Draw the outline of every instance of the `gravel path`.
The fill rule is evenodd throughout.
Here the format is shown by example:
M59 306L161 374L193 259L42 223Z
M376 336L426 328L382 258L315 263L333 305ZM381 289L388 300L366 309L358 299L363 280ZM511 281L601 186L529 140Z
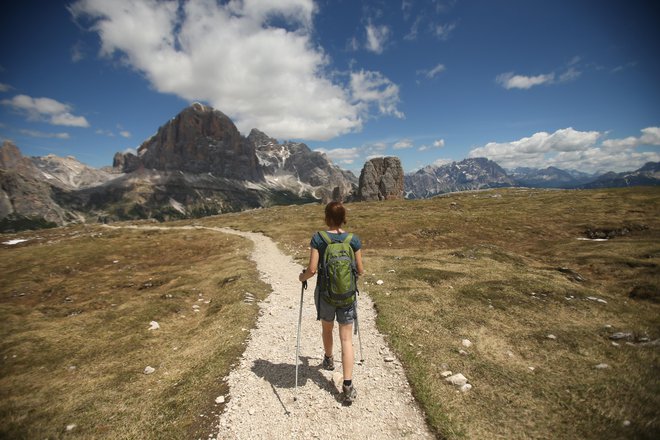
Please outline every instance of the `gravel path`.
M296 336L300 300L301 286L297 279L302 267L280 251L271 239L264 235L217 228L221 232L240 235L253 241L255 246L252 256L264 281L272 286L273 291L260 305L260 315L256 328L251 331L245 352L239 364L228 376L229 396L225 411L220 417L218 439L422 439L433 438L427 427L422 413L414 400L400 363L390 351L382 336L375 327L375 311L368 295L363 291L359 298L359 313L364 363L355 366L353 379L358 393L356 401L350 406L343 406L340 401L341 377L340 348L338 334L335 326L335 373L321 369L322 348L320 323L315 320L316 314L313 299L314 280L310 280L310 287L304 294L297 398L294 402ZM360 358L359 339L355 335L354 342L356 363Z
M427 439L433 438L425 423L423 414L414 399L400 363L375 327L376 314L371 300L366 292L361 292L359 299L359 315L364 363L358 363L361 357L357 335L353 337L356 363L352 379L358 392L357 400L349 407L341 404L341 355L337 327L334 332L335 372L327 371L320 367L323 355L320 323L316 321L316 313L313 298L315 279L309 281L310 285L304 296L297 398L295 402L295 359L298 315L300 303L301 285L297 278L302 267L280 251L271 239L261 234L243 232L225 228L197 227L128 226L123 228L160 230L175 229L204 229L241 236L254 242L254 250L251 257L256 263L262 279L272 287L272 293L259 304L260 314L255 329L251 330L245 351L238 366L226 377L229 387L225 411L218 419L218 440L275 439Z

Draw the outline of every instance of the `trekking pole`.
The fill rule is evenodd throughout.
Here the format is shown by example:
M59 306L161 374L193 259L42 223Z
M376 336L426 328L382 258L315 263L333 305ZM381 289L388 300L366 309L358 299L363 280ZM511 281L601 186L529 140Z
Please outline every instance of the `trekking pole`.
M299 357L300 339L301 321L302 317L303 299L304 291L307 287L307 281L302 282L300 303L299 318L298 323L297 336L296 359L295 385L294 392L294 401L298 400L297 399L298 375Z
M359 294L360 293L356 292L355 317L355 332L357 333L359 342L360 354L360 362L364 364L364 358L362 348L361 335L359 325L359 320L357 311L358 309L357 305L357 301Z

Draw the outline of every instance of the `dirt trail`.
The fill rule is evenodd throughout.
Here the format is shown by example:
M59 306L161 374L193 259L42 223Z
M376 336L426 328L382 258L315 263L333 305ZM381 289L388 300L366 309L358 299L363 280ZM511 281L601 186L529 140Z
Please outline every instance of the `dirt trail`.
M359 313L364 363L355 365L353 378L358 394L356 401L350 406L341 405L341 359L337 328L334 333L335 372L327 371L320 367L323 353L320 332L313 300L314 279L310 280L310 285L304 296L297 398L294 402L296 334L300 300L301 284L297 279L302 267L280 251L271 239L261 234L242 232L224 228L203 228L190 226L182 229L209 229L224 233L239 235L252 241L254 245L252 256L263 280L272 286L272 293L259 304L260 314L255 328L251 330L245 351L238 366L228 375L229 394L224 412L219 418L217 439L433 439L422 413L414 399L400 363L375 327L375 311L366 291L359 295ZM353 339L356 363L361 358L357 334ZM164 227L145 227L156 229L168 229Z

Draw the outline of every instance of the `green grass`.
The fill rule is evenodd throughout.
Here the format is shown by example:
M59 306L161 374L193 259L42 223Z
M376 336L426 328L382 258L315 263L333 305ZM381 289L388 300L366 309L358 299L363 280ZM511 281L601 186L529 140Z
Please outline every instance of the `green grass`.
M660 432L660 347L643 342L660 339L660 191L656 188L575 191L510 189L456 194L428 200L348 203L348 228L363 240L366 274L359 282L373 299L378 312L377 324L402 361L416 397L427 414L429 425L439 438L652 439ZM57 437L69 422L79 425L71 434L86 438L181 438L206 437L201 412L208 414L215 396L223 393L222 379L242 350L244 332L256 319L256 308L240 301L246 290L262 298L268 289L257 281L254 265L246 260L247 244L235 238L201 231L115 231L97 227L77 227L21 234L43 238L12 247L1 247L0 318L3 322L1 350L0 421L4 437L29 438ZM303 205L263 209L166 224L220 226L266 233L302 265L306 264L311 233L323 227L323 205ZM617 229L630 226L631 233L606 242L578 241L593 229ZM439 374L445 370L463 373L474 387L469 393L459 393ZM617 331L633 332L633 339L614 345L608 336ZM195 315L190 309L200 294L213 301ZM146 330L152 318L160 322L163 329L153 333ZM149 363L158 370L148 377L141 372ZM466 350L460 343L465 337L475 344ZM594 368L604 362L608 369Z

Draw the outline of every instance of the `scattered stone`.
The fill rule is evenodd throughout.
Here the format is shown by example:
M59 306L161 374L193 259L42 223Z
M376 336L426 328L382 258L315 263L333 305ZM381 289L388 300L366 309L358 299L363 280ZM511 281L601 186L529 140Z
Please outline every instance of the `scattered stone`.
M630 426L631 424L632 423L628 420L624 420L623 422L623 426L626 427Z
M384 281L379 279L380 280L377 280L376 284L379 285L385 284L384 283Z
M607 301L603 299L591 296L590 296L586 299L593 301L605 304L607 304Z
M616 342L612 341L611 343L612 345L617 347L621 345L620 344Z
M594 367L597 369L605 369L609 368L609 365L605 363L601 363L597 365Z
M467 383L468 381L466 377L460 373L457 373L445 379L448 382L454 385L461 387Z
M471 390L472 389L472 385L468 383L466 383L460 387L460 391L463 392L467 392Z
M251 407L248 411L249 415L251 415L251 416L255 414L255 410L252 408Z
M394 362L395 358L390 356L386 357L384 359L385 362Z
M606 329L611 329L612 327L612 325L608 324L607 324L602 327Z
M75 429L78 426L75 424L70 424L66 426L66 431L69 432Z
M469 348L473 345L471 341L468 339L463 339L462 341L462 345L467 348Z
M547 338L552 340L556 340L558 338L553 334L549 334L548 333Z
M160 327L159 323L155 321L151 321L150 324L150 326L148 330L156 330L160 329Z
M459 352L459 354L464 356L468 355L468 352L462 349L460 349Z
M531 366L528 367L529 371L533 371L531 372L535 371L535 367Z
M610 339L615 340L625 339L629 339L633 337L633 334L629 332L617 332L609 336Z
M453 373L451 371L447 370L445 371L444 371L440 373L443 378L446 378L452 375Z
M389 271L388 269L388 273L395 273L395 270L394 269L390 269Z
M113 264L118 264L119 262L119 260L113 260Z
M225 402L225 397L223 396L218 396L215 400L216 403L219 404L224 404Z
M147 366L144 370L144 374L148 375L153 373L155 372L155 368L151 367L152 366Z

